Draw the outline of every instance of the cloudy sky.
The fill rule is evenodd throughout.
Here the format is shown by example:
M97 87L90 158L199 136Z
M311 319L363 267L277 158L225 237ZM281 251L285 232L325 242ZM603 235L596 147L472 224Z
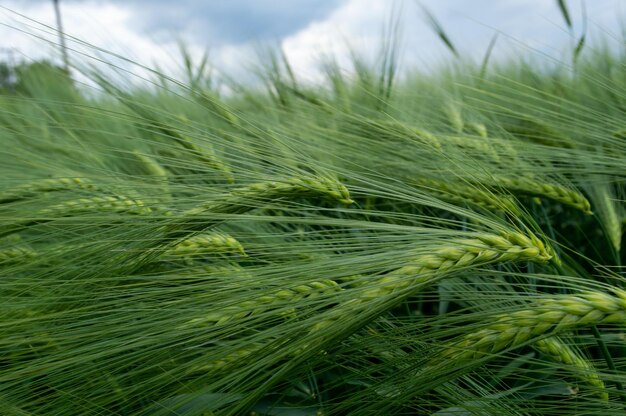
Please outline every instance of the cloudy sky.
M66 32L78 40L92 44L150 66L157 65L161 68L174 68L181 60L176 47L182 39L197 58L207 49L213 63L225 73L237 75L249 68L260 45L281 45L301 77L314 80L318 74L319 57L331 53L346 62L351 50L364 55L372 55L380 43L384 25L392 14L400 20L402 63L403 68L415 67L431 71L451 56L449 52L425 22L423 14L416 0L175 0L60 0ZM427 7L439 20L464 58L480 61L494 33L500 33L493 54L500 59L524 54L540 54L560 59L581 33L583 13L580 0L568 0L575 29L569 32L554 0L422 0L418 3ZM11 53L15 59L37 59L56 56L52 0L3 0L0 4L0 59L6 59ZM586 0L587 30L597 39L603 38L617 44L622 37L622 18L626 16L626 2L622 0ZM85 52L78 44L72 43L71 48ZM74 52L73 59L80 57L79 52Z

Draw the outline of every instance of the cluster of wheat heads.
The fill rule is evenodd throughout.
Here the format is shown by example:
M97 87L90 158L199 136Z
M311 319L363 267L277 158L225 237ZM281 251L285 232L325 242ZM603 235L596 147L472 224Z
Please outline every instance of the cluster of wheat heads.
M487 73L468 64L439 76L411 75L395 83L393 53L386 49L380 68L354 57L354 77L346 77L333 60L324 63L327 84L317 87L299 83L284 55L272 53L260 73L266 92L234 84L235 94L223 99L218 88L191 82L203 76L187 58L190 81L182 84L159 74L156 89L120 86L119 80L91 74L101 91L93 95L59 82L60 71L42 72L30 87L0 94L0 293L3 303L0 325L0 413L10 415L398 414L626 414L624 326L626 322L622 243L624 211L626 68L621 52L595 49L571 66L554 64L551 71L514 61Z

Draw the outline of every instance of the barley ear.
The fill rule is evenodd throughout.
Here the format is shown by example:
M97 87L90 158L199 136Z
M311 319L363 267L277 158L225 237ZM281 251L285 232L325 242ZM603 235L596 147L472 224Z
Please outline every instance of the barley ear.
M198 235L191 237L180 242L166 252L165 257L169 257L174 259L179 258L190 260L204 255L219 254L237 254L246 255L243 245L233 237L227 234L218 232L211 232Z
M496 185L505 188L514 194L517 193L548 198L560 203L570 206L579 210L588 215L592 215L591 205L587 198L579 191L553 183L543 182L531 177L524 177L513 178L507 177L495 177L494 182Z
M513 198L501 195L494 194L484 190L457 182L442 181L434 179L424 178L416 178L409 182L418 186L439 199L460 205L466 204L491 211L505 211L513 213L519 212L519 208Z
M433 249L428 254L419 254L405 265L374 280L351 290L353 295L349 301L334 308L311 329L311 335L331 325L339 319L358 318L358 312L383 299L390 299L400 291L409 291L413 294L433 284L441 277L449 273L461 270L495 263L527 261L538 263L546 263L553 259L553 253L533 234L526 235L511 231L500 235L483 233L478 233L472 238L454 240Z
M575 372L580 379L589 386L595 388L599 397L603 400L607 401L609 397L604 383L599 376L597 371L590 362L581 355L559 339L555 337L548 337L550 338L540 339L533 343L533 347L551 359L555 361L569 366L573 372Z
M466 360L471 360L497 353L505 349L518 346L534 338L549 334L557 334L577 328L593 325L606 324L624 324L626 320L626 292L615 288L612 295L601 292L586 292L581 294L542 299L530 304L527 308L509 313L495 316L487 326L475 332L465 335L462 339L448 347L440 356L445 359Z
M68 177L62 178L45 179L20 185L6 191L0 193L0 204L12 202L34 197L41 193L75 189L78 190L95 191L99 188L87 178Z

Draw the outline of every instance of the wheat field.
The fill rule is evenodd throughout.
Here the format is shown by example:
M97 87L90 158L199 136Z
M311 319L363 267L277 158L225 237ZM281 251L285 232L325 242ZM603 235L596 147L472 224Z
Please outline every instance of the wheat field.
M626 214L626 51L623 40L572 52L572 58L544 64L523 58L489 65L458 61L439 74L412 73L398 79L393 42L389 42L372 64L354 57L352 73L331 59L324 62L325 80L321 85L301 82L280 50L269 50L256 86L235 83L231 95L205 80L204 67L184 54L188 77L179 81L155 71L152 84L132 87L102 72L84 70L99 93L87 94L65 71L43 62L21 66L17 85L0 88L0 412L6 416L69 415L495 415L626 414L626 281L622 243Z

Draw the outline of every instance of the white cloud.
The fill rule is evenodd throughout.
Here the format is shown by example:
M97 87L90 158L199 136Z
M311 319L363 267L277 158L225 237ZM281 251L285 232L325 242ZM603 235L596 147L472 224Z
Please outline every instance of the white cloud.
M63 6L62 12L64 28L67 34L67 44L71 61L82 64L96 64L95 58L100 56L142 76L148 76L147 72L95 49L88 45L93 45L105 51L122 56L136 62L151 66L155 63L167 67L175 59L171 55L175 42L160 44L152 40L147 36L134 30L130 22L133 17L129 9L116 4L92 1L80 3L69 3ZM0 11L0 37L25 60L51 59L56 62L60 62L59 41L55 28L55 19L51 3L33 3L26 5L21 2L8 1L5 6L8 10ZM24 16L16 15L13 11L19 13Z
M425 71L435 70L444 62L451 59L451 54L433 31L426 23L420 10L415 1L351 0L323 21L313 23L299 32L284 39L282 44L298 73L303 74L306 79L319 80L320 74L315 70L318 55L332 53L345 62L351 48L356 51L367 56L378 50L381 39L381 29L389 18L393 6L399 6L399 14L403 30L402 47L403 67L416 67ZM421 1L437 18L463 57L477 62L481 60L494 34L501 33L494 52L494 59L503 59L538 53L559 59L574 40L566 28L555 2L543 0L436 0ZM612 33L618 33L619 16L624 16L624 4L618 0L595 0L587 3L588 26L594 25ZM570 1L570 10L574 24L575 37L580 36L582 24L582 12L579 6Z
M379 48L383 28L393 6L399 6L403 29L402 47L403 65L431 71L452 56L424 21L414 1L362 0L347 0L323 19L312 22L297 32L280 41L298 74L305 79L318 80L321 75L317 69L320 55L332 53L348 67L350 48L361 54L372 56ZM480 61L494 32L501 31L504 35L499 38L495 51L496 57L515 56L533 49L558 58L571 40L554 1L541 0L421 0L440 21L464 57ZM212 46L200 44L198 38L189 33L172 34L171 39L164 40L163 32L143 33L147 25L136 24L142 19L141 9L124 3L91 0L80 2L62 2L63 16L66 31L75 38L98 46L148 66L157 63L160 68L172 70L182 63L177 44L177 36L186 39L193 56L198 60L204 49ZM30 59L40 59L59 55L52 2L27 2L15 0L4 0L3 5L7 10L0 9L0 37L3 41L3 47L11 47ZM214 63L225 73L234 77L243 76L254 57L252 44L223 43L212 49L210 55ZM587 3L590 29L601 27L609 33L620 33L618 16L624 16L625 5L619 0L595 0ZM577 34L581 29L581 13L579 5L569 1ZM94 50L71 42L70 46L92 55ZM48 39L49 43L39 40L39 36ZM10 10L23 14L25 18L14 14ZM79 55L75 51L72 56L75 60ZM171 15L160 18L165 22Z
M374 49L380 44L381 32L385 17L388 13L389 2L383 2L379 0L352 0L332 13L326 20L319 22L314 22L299 32L283 40L282 45L294 68L295 72L305 79L315 80L319 77L318 66L320 57L324 55L332 55L337 57L339 62L345 64L350 54L350 49L366 54Z

